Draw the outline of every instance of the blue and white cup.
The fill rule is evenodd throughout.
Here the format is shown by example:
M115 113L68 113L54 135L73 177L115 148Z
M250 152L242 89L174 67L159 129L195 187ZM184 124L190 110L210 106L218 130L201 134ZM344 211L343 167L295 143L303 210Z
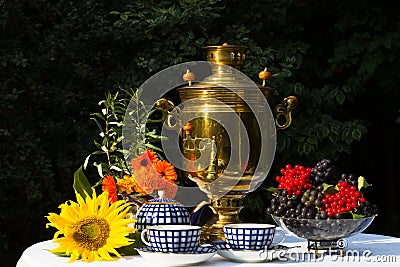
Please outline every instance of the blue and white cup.
M236 249L253 250L263 250L282 243L285 239L285 233L281 230L276 228L276 226L271 224L245 223L239 223L237 224L230 224L224 225L223 229L225 238L227 243ZM277 232L281 236L279 241L274 240Z
M157 226L150 226L142 231L141 235L141 239L143 243L152 248L154 251L168 253L182 253L189 252L193 250L198 246L200 238L201 230L201 226L181 225L159 225Z

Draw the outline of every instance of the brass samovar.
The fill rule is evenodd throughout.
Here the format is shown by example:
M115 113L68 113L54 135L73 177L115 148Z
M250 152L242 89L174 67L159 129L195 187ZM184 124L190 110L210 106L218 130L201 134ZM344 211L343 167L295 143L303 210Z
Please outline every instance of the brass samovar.
M197 185L209 197L209 206L215 215L202 227L202 240L214 241L223 239L223 225L239 222L239 214L243 206L243 199L248 193L253 191L260 185L267 175L275 153L275 139L276 129L285 129L291 124L291 110L297 106L297 99L292 96L286 98L276 108L275 120L271 112L272 123L257 121L257 113L263 113L270 110L267 102L272 95L272 88L267 86L265 81L271 77L267 70L262 71L259 76L263 81L263 85L257 85L240 75L240 68L244 64L247 47L226 44L219 46L206 46L207 60L211 64L212 74L200 82L193 82L195 74L188 69L182 78L187 81L188 85L177 89L183 103L191 102L180 113L197 115L183 124L180 134L180 150L188 161L185 167L185 174L190 180L195 181ZM235 133L231 135L223 124L218 119L221 114L228 114L235 113L228 123ZM208 154L206 167L196 166L196 162L206 150ZM267 135L268 142L267 147L261 148L262 138ZM257 166L261 156L265 157L266 166ZM241 156L247 152L241 149L246 146L250 149L246 158ZM205 150L201 142L207 140L209 149ZM173 119L174 115L170 113L169 120ZM241 126L245 128L245 132L239 130ZM268 152L262 153L261 149Z

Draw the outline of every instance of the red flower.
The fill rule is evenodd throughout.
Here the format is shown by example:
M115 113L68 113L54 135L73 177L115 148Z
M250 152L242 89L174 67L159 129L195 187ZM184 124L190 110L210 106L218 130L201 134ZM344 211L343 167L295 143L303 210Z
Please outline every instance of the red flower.
M107 175L103 178L102 185L102 190L108 192L108 197L110 202L113 203L117 201L118 200L116 184L114 179L111 175Z

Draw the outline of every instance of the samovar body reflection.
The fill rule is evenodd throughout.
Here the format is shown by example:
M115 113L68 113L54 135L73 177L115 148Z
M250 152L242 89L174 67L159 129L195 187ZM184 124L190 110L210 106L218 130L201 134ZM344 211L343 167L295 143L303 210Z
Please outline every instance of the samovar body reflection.
M273 117L267 101L272 89L264 85L257 85L239 71L245 60L245 47L225 44L221 46L206 46L207 57L212 69L212 74L200 82L192 83L195 75L188 70L183 78L189 82L188 86L178 88L181 101L185 104L179 115L179 119L184 122L180 134L180 148L182 153L187 160L184 167L186 176L197 183L198 187L207 195L214 215L202 228L202 240L214 241L224 239L223 228L225 224L239 222L239 214L243 206L243 200L246 194L255 190L267 176L274 157L276 134L275 121L279 130L288 127L291 122L291 111L297 104L296 97L287 97L277 108L278 113ZM174 114L170 114L168 120L174 120ZM277 123L284 116L284 124Z

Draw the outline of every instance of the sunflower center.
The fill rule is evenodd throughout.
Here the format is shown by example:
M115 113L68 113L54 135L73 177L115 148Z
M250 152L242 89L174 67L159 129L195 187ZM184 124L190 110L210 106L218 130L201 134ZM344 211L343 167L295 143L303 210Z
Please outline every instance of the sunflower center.
M92 216L83 219L76 224L74 228L73 237L77 244L82 247L90 251L95 251L104 246L106 243L110 233L110 227L108 223L105 219Z

